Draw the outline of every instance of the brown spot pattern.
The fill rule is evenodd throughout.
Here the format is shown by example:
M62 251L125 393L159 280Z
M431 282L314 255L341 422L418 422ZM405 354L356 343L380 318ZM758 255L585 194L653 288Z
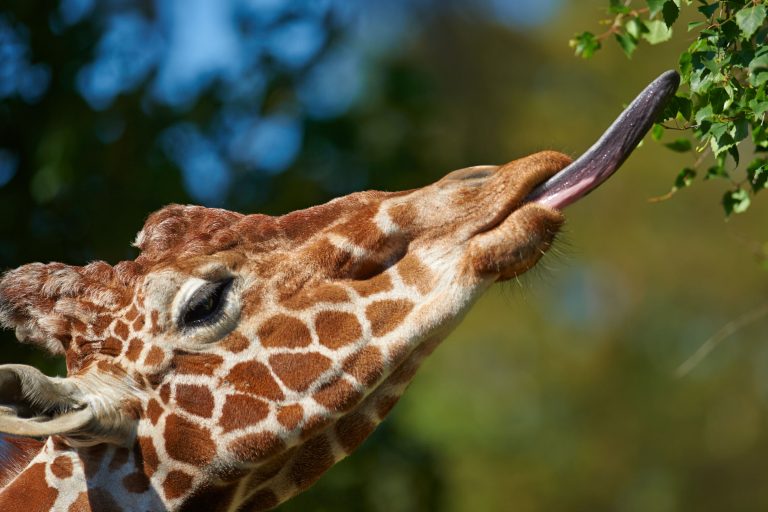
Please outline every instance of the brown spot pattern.
M128 322L133 322L139 315L139 313L135 305L131 305L130 309L129 309L125 315L126 320L130 321Z
M68 509L68 512L90 512L90 505L87 492L84 491L80 493L74 502L70 506Z
M274 492L268 489L264 489L257 492L243 504L243 510L250 510L254 512L268 510L274 507L278 504L278 499Z
M256 424L268 416L269 412L269 407L267 402L252 397L247 395L238 394L227 396L225 403L222 410L222 415L219 421L219 425L227 432Z
M30 498L34 497L35 510L41 511L47 511L51 509L55 501L58 492L54 489L48 486L45 479L45 463L37 463L27 468L21 477L22 481L17 481L19 485L13 485L6 488L0 496L0 510L17 511L23 511L30 510Z
M313 396L315 401L332 411L343 411L347 410L356 404L363 394L346 380L342 378L338 378L322 386Z
M81 457L84 471L86 477L91 478L100 469L103 458L109 446L105 444L99 444L92 447L90 447L82 453Z
M176 470L171 470L168 474L162 484L164 496L170 500L183 496L191 487L192 483L192 476L182 471Z
M432 287L433 277L432 272L418 257L413 254L408 254L398 263L396 267L400 275L402 280L405 284L416 288L421 294L425 294L430 291Z
M402 229L406 229L413 224L417 216L417 210L412 204L406 203L400 203L391 207L388 212L390 219Z
M320 435L309 440L302 446L298 450L298 452L289 470L289 477L299 489L305 489L313 483L326 471L333 465L334 461L330 445L325 436Z
M282 400L284 396L279 386L270 373L268 368L263 364L253 361L236 364L230 371L225 380L232 385L239 391L252 394L266 398L270 400Z
M204 375L211 376L215 371L223 362L223 357L213 354L202 354L190 353L182 351L175 351L172 360L173 366L178 374Z
M239 460L244 462L251 461L257 461L274 455L284 449L284 443L275 433L264 431L253 434L250 434L236 439L228 445L228 450Z
M143 347L142 341L136 338L132 338L129 342L128 349L125 355L128 360L134 362L137 360Z
M290 297L286 298L283 302L285 306L291 309L300 310L306 309L318 303L333 303L335 304L347 302L349 299L348 292L339 286L330 284L325 284L306 290L302 290Z
M285 385L295 391L304 391L321 375L331 366L331 360L327 357L319 353L312 352L304 354L277 354L270 357L269 361L272 368L275 373Z
M277 419L286 429L291 430L295 429L299 423L303 418L303 407L298 404L292 404L281 408L280 408L277 414Z
M146 411L147 416L153 425L157 424L159 418L163 411L163 409L159 403L155 399L151 399L148 403Z
M315 414L307 419L301 429L301 439L305 440L310 438L328 426L331 421L327 415L323 414Z
M355 291L362 297L367 297L376 293L385 292L389 291L393 289L391 278L387 273L381 273L367 280L359 281L351 281L350 284Z
M156 310L152 310L150 317L151 319L151 334L154 335L160 334L161 330L159 322L159 312Z
M200 466L208 464L214 457L217 450L208 430L197 425L175 414L171 414L166 418L164 434L165 446L167 452L173 459Z
M167 383L162 386L161 386L159 391L159 395L163 403L168 404L170 399L170 393L171 391L170 384Z
M73 470L72 462L70 458L65 456L59 456L55 458L50 467L52 472L56 477L60 479L64 479L68 478L72 476Z
M129 455L128 449L122 448L117 448L114 453L112 459L108 466L109 471L114 471L120 468L127 462Z
M259 285L254 285L243 293L241 301L242 303L242 315L247 318L252 316L258 312L262 301L263 290Z
M129 335L129 329L128 325L124 322L118 319L115 324L114 331L117 337L123 340L127 340Z
M247 338L242 334L236 331L234 331L228 335L225 339L221 341L221 345L228 351L233 353L237 353L241 352L247 348L250 344Z
M366 309L366 316L370 322L373 335L377 337L383 336L399 326L412 309L414 305L411 301L403 299L397 300L383 300L374 302L368 305Z
M343 447L346 452L350 454L374 431L375 425L371 420L361 413L351 413L339 419L335 426L335 430L339 444Z
M144 364L148 366L156 366L163 362L164 354L163 350L156 346L152 346L149 351L144 360Z
M398 401L400 397L396 396L387 395L378 399L376 405L376 409L379 419L384 419L389 413Z
M156 471L159 464L159 458L151 437L142 436L138 438L138 444L143 472L150 478Z
M123 485L130 493L141 494L147 491L150 485L150 480L143 472L134 472L125 476L122 481Z
M346 359L343 364L344 371L355 378L362 384L367 387L371 386L383 376L384 366L384 361L381 352L377 347L368 345L364 347L359 351L353 354Z
M308 346L311 342L311 336L308 328L302 321L294 317L280 314L272 317L262 324L258 330L258 336L263 347L278 347L295 348Z
M107 489L97 488L89 490L89 500L93 511L101 511L120 512L124 510L114 499Z
M214 406L214 397L206 387L199 385L180 384L176 386L176 402L181 408L192 414L206 418L210 418L212 414Z
M102 315L97 317L95 321L91 324L93 331L97 336L101 336L107 328L108 328L112 321L111 317L104 315Z
M122 351L123 345L121 341L114 337L109 336L103 341L102 346L100 352L105 355L112 357L118 357Z
M359 339L362 334L362 329L356 317L351 313L332 311L322 311L315 317L315 327L320 343L332 349L336 349L353 342Z

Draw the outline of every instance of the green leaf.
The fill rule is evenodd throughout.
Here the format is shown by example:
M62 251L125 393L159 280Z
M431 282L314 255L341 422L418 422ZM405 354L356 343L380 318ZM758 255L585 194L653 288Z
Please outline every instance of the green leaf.
M701 21L695 21L697 22L692 22L688 23L687 27L687 31L689 32L705 24L707 22Z
M733 213L743 213L749 208L751 201L748 192L741 188L737 188L737 189L726 192L723 197L722 202L726 215L730 215Z
M714 87L709 90L709 93L707 99L714 113L719 114L723 113L726 103L730 98L726 90L722 87Z
M735 144L735 142L731 134L734 128L733 123L727 122L715 122L710 129L710 143L713 153L717 156L726 151Z
M664 144L668 148L676 152L686 152L692 150L692 145L690 139L679 138L674 141Z
M689 82L692 93L702 94L706 93L711 86L714 80L713 79L714 75L707 68L703 68L694 71L691 75Z
M755 120L759 120L768 109L768 101L759 101L755 99L749 102L749 108L753 111Z
M672 35L672 29L668 27L663 21L657 20L645 21L645 25L649 32L643 34L643 38L653 45L668 41Z
M750 62L748 68L750 74L749 79L750 84L756 87L758 87L768 82L768 47L763 47L758 49L754 57Z
M716 1L711 4L706 4L706 3L702 6L697 9L706 17L710 18L718 8L720 5L720 3Z
M734 122L734 127L731 134L736 142L738 142L746 138L749 134L749 125L745 117L738 117Z
M584 32L577 35L569 41L569 45L575 50L575 55L587 59L592 57L595 52L601 48L601 43L592 32Z
M690 79L690 75L692 70L692 56L690 52L685 52L680 55L679 61L680 73L683 80L686 81Z
M707 104L696 112L694 119L697 124L701 124L705 120L712 118L713 114L713 109L711 104Z
M671 0L669 0L664 3L662 11L664 21L667 27L671 27L672 25L677 19L679 15L679 7Z
M610 4L608 12L612 14L627 14L632 10L627 6L626 6L622 0L610 0Z
M766 9L765 5L755 5L755 6L739 10L736 14L736 21L745 39L751 39L752 35L759 29L766 17Z
M643 33L647 30L643 24L636 18L632 18L625 24L625 28L626 32L636 39L639 39Z
M740 155L737 144L734 144L727 148L728 153L733 159L737 167L739 164L740 159Z
M649 17L652 17L661 12L665 4L665 0L646 0L649 10Z
M752 134L752 138L753 142L758 149L764 151L768 148L768 130L765 129L763 125L756 126L758 127L753 127Z
M696 176L696 172L694 169L686 167L678 174L676 178L673 186L677 189L688 187L692 184L694 179Z
M653 140L657 141L661 140L662 137L664 132L664 128L661 124L655 123L657 124L654 124L651 130L651 136Z
M768 160L764 159L755 159L747 169L747 176L753 191L756 193L763 189L768 188Z
M621 34L616 34L615 38L628 58L631 58L634 52L637 47L637 40L628 33L623 33Z

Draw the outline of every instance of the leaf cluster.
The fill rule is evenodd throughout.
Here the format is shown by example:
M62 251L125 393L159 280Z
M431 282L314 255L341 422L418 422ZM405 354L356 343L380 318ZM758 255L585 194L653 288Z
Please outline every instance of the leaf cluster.
M755 194L768 187L768 130L765 125L768 100L765 89L768 82L768 2L764 0L646 0L635 5L632 0L610 0L608 10L610 18L603 22L610 27L603 34L584 32L575 36L570 43L578 56L589 58L602 47L603 41L612 37L630 59L642 40L652 45L662 43L671 39L682 9L696 9L697 20L688 23L684 30L697 36L679 58L679 69L683 87L670 103L652 131L652 137L659 142L669 130L687 132L688 136L678 136L664 145L673 151L693 154L693 163L679 172L669 195L692 184L700 174L705 179L724 179L729 183L721 202L727 214L742 213L748 209ZM745 172L738 172L742 154L752 154Z

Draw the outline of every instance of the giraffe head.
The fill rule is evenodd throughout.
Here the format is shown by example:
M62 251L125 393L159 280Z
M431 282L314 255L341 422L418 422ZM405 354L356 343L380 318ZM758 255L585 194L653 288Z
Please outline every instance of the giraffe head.
M409 383L423 358L448 334L479 295L493 283L519 275L533 266L549 247L563 220L559 208L572 199L557 184L537 201L530 202L531 191L570 163L569 157L549 150L500 166L473 167L452 172L434 184L406 192L367 192L352 194L320 206L279 216L247 215L203 207L171 205L151 215L137 238L138 258L112 266L99 261L80 268L56 263L27 265L6 273L0 282L0 322L16 331L17 338L66 357L67 378L50 378L27 366L0 365L0 432L32 436L53 436L66 446L81 447L105 444L130 449L138 470L158 493L169 509L212 490L226 490L228 503L266 509L306 488L337 461L354 450L384 418Z
M72 445L138 443L153 459L189 476L189 482L255 467L290 450L298 452L320 432L334 430L334 438L310 445L320 456L306 474L294 469L294 487L303 488L336 460L338 451L351 452L381 420L412 376L419 357L447 333L474 300L490 284L520 274L532 266L548 248L563 219L557 210L522 201L532 188L566 166L571 159L559 153L545 152L499 167L476 167L455 171L430 186L406 192L362 192L277 218L192 206L169 206L151 215L135 241L141 252L135 260L111 266L100 261L80 268L56 263L27 265L7 273L0 283L3 324L15 329L18 338L65 356L69 376L62 379L48 378L32 368L16 365L0 366L0 397L9 408L0 421L0 430L23 435L57 435Z

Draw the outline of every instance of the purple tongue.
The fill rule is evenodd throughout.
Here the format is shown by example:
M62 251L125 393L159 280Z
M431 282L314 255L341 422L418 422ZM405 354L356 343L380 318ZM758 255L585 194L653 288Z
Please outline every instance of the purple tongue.
M584 196L596 188L616 171L640 142L652 125L668 100L676 92L680 79L678 72L668 70L646 87L620 115L595 144L579 158L557 174L538 186L527 196L526 201L534 201L551 208L562 209Z

